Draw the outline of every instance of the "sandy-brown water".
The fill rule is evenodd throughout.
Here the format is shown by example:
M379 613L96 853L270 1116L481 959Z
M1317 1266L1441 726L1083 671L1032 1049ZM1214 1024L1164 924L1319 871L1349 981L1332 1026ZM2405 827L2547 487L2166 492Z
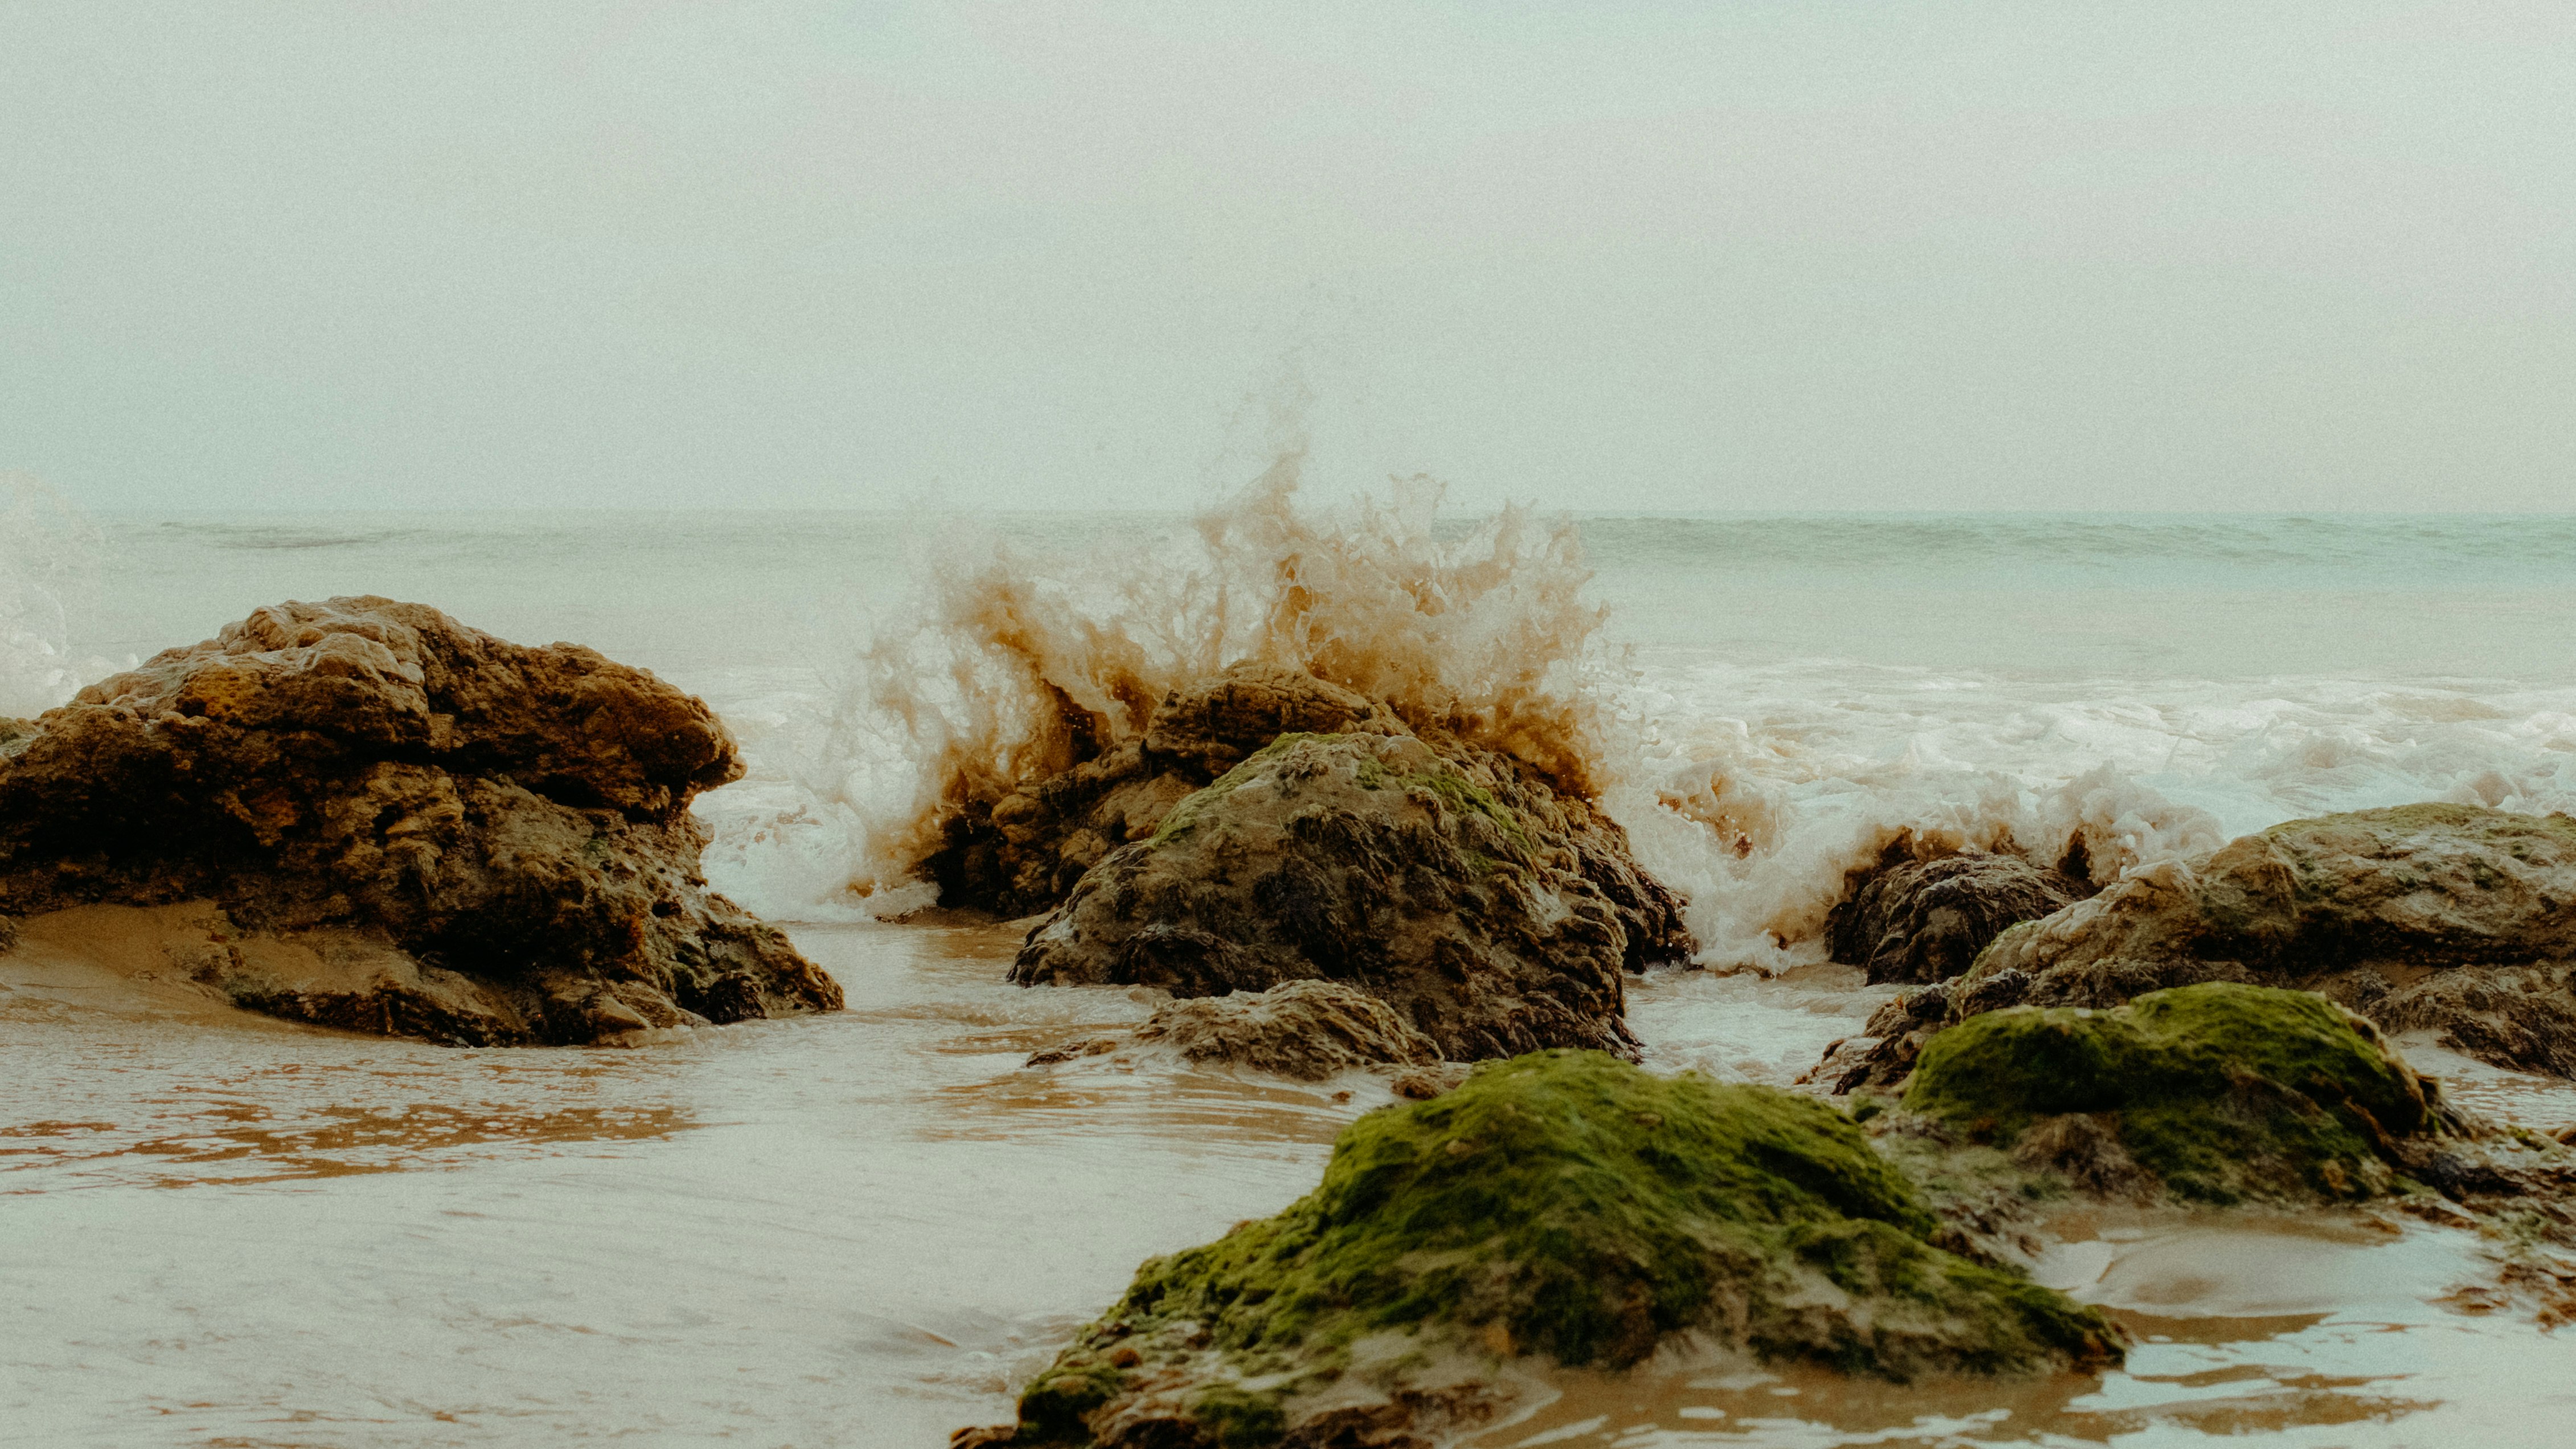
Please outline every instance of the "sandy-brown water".
M1278 1208L1310 1186L1340 1124L1389 1098L1366 1076L1313 1087L1185 1069L1021 1068L1030 1050L1142 1016L1151 1002L1119 989L1026 991L1001 984L1014 933L975 923L802 929L797 940L850 988L844 1015L669 1035L636 1050L457 1050L322 1032L243 1015L150 973L150 913L100 910L35 921L0 968L0 1282L0 1402L13 1442L77 1445L429 1446L610 1441L815 1446L939 1445L951 1427L1008 1418L1009 1390L1120 1290L1137 1262ZM2103 1377L1903 1387L1674 1359L1627 1376L1553 1375L1554 1401L1474 1442L1501 1445L2187 1444L2252 1435L2283 1444L2547 1444L2576 1402L2563 1343L2515 1312L2465 1313L2445 1294L2482 1271L2468 1233L2329 1216L2071 1214L2041 1275L2122 1314L2143 1344L2125 1371ZM1646 984L1634 1012L1657 1064L1764 1078L1805 1059L1875 995L1816 974L1778 983L1677 973ZM2576 1092L2491 1073L2477 1087L2489 1104L2566 1117Z

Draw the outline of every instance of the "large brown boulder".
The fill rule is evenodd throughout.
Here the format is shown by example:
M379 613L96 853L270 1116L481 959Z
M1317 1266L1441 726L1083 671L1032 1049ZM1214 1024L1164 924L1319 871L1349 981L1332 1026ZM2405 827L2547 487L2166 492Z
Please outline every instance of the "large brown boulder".
M2526 815L2455 804L2422 804L2289 822L2238 840L2190 866L2136 876L2082 906L2006 934L1979 960L1966 985L1996 1005L2007 995L2040 1005L2109 1005L2148 991L2206 980L2237 980L2318 990L2394 1031L2433 1029L2452 1047L2504 1067L2576 1075L2576 818Z
M1935 982L1964 974L1993 938L2014 924L2044 917L2092 894L2091 884L2010 854L1968 852L1925 860L1901 859L1874 872L1834 911L1827 932L1832 960L1865 968L1869 984Z
M520 647L464 626L427 606L360 597L278 605L86 690L0 747L0 911L24 914L92 903L148 905L213 899L255 948L221 942L193 974L247 1007L328 1024L479 1044L586 1042L649 1026L700 1024L837 1008L841 992L778 933L707 889L697 866L705 836L687 811L694 794L740 776L734 741L704 703L579 646Z
M2108 1007L2150 992L2211 980L2316 990L2394 1032L2429 1029L2447 1046L2505 1068L2576 1076L2576 820L2449 804L2421 804L2292 821L2237 840L2204 858L2155 867L2048 917L2007 930L1947 989L1894 1002L1823 1071L1836 1082L1883 1087L1910 1064L1928 1032L1985 1011L2017 1005Z
M1624 973L1688 955L1676 900L1628 859L1623 833L1589 804L1525 778L1499 755L1366 728L1343 734L1284 734L1161 816L1154 832L1109 854L1081 877L1067 902L1032 931L1011 972L1021 984L1123 983L1164 987L1185 998L1261 990L1302 978L1346 982L1394 1006L1451 1060L1474 1060L1561 1046L1636 1051L1622 1018Z

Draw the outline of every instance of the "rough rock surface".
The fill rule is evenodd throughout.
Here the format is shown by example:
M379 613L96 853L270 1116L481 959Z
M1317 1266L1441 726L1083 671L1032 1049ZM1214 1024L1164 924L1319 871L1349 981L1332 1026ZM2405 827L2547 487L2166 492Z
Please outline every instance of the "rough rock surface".
M1144 1264L1128 1293L1026 1388L1015 1427L971 1432L962 1442L1026 1445L1417 1444L1487 1421L1508 1406L1509 1365L1520 1358L1615 1370L1638 1364L1679 1334L1698 1334L1704 1347L1895 1380L2104 1366L2122 1359L2123 1335L2105 1316L2008 1270L1968 1261L1930 1245L1936 1219L1849 1119L1822 1102L1772 1089L1650 1075L1600 1053L1548 1052L1487 1065L1435 1101L1369 1113L1343 1132L1318 1189L1274 1218L1240 1225L1219 1241Z
M1348 1070L1377 1066L1427 1067L1441 1062L1437 1047L1387 1004L1353 987L1321 980L1296 980L1262 991L1174 1001L1160 1008L1127 1038L1095 1038L1035 1054L1027 1064L1039 1066L1113 1053L1170 1051L1191 1062L1230 1064L1307 1081L1319 1081Z
M2445 1045L2499 1066L2576 1077L2576 818L2523 815L2464 805L2423 804L2293 821L2237 840L2197 862L2134 876L2091 900L2003 934L1977 961L1951 1014L2002 1004L2108 1006L2151 990L2212 979L2318 990L2393 1031L2436 1029Z
M1903 1099L1904 1110L1938 1120L1973 1141L2004 1146L2025 1166L2058 1171L2079 1189L2110 1196L2166 1196L2208 1203L2341 1201L2384 1195L2397 1187L2406 1156L2400 1142L2460 1129L2465 1120L2445 1111L2436 1085L2414 1073L2370 1023L2311 993L2216 982L2147 994L2113 1010L2013 1008L1978 1015L1928 1042Z
M88 903L147 905L211 898L242 931L191 971L249 1008L332 1025L476 1044L582 1043L645 1027L720 1022L838 1007L840 991L772 929L705 888L690 798L741 773L732 739L705 705L650 676L577 646L519 647L461 625L430 607L361 596L264 608L207 643L172 651L86 690L0 750L0 910L29 913Z
M2370 1023L2315 994L2218 982L2153 992L2112 1010L2017 1007L1980 1014L1930 1040L1900 1104L1862 1097L1854 1106L1879 1150L1908 1173L1944 1224L1943 1245L1982 1256L2032 1261L2049 1246L2043 1206L2073 1197L2146 1208L2260 1202L2307 1210L2342 1207L2392 1226L2400 1215L2476 1231L2492 1282L2460 1284L2454 1296L2483 1310L2528 1306L2544 1326L2576 1320L2576 1269L2563 1250L2576 1245L2576 1152L2534 1131L2480 1119L2448 1103L2436 1080L2418 1076Z
M1681 950L1671 898L1634 868L1587 804L1568 804L1499 763L1456 748L1444 753L1412 735L1369 733L1283 735L1168 812L1152 835L1112 853L1084 875L1065 904L1032 931L1011 972L1020 984L1142 983L1192 997L1260 990L1305 977L1345 982L1395 1006L1448 1057L1462 1061L1564 1046L1635 1052L1622 1017L1625 973Z
M1303 672L1247 662L1192 688L1172 690L1155 708L1142 738L1101 753L987 806L970 804L946 824L947 842L927 864L944 903L1015 917L1051 910L1067 898L1083 874L1119 847L1153 838L1169 810L1284 734L1366 734L1399 738L1417 733L1380 702ZM1635 866L1620 828L1580 796L1558 793L1526 766L1432 732L1421 737L1434 751L1472 768L1503 772L1546 798L1577 848L1577 865L1618 908L1639 962L1682 958L1692 950L1676 898Z
M1968 852L1926 860L1900 859L1871 874L1833 914L1827 932L1833 961L1865 967L1870 984L1938 982L1963 974L1992 940L2011 925L2044 917L2092 894L2092 885L2014 855Z
M2452 804L2422 804L2286 822L2193 861L2164 863L2049 916L2010 928L1995 939L1965 976L1892 1000L1805 1076L1841 1092L1898 1089L1934 1033L1984 1012L2019 1004L2108 1007L2150 991L2216 979L2318 991L2394 1032L2431 1029L2443 1045L2509 1069L2576 1076L2576 818L2526 815Z
M1244 663L1192 691L1173 691L1155 708L1142 739L1117 747L985 807L971 805L946 824L947 842L927 865L941 889L941 903L1017 917L1049 909L1064 900L1081 874L1118 846L1150 837L1169 810L1283 733L1411 733L1383 705L1304 672Z

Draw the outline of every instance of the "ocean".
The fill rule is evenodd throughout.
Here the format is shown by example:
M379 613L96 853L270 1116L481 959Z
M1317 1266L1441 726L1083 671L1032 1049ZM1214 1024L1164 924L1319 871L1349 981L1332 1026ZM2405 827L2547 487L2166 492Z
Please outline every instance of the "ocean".
M938 1445L951 1427L1007 1419L1011 1388L1121 1290L1137 1262L1274 1211L1311 1185L1338 1126L1387 1096L1366 1080L1310 1088L1213 1072L1022 1071L1029 1052L1151 1011L1150 992L1006 987L1015 928L931 914L907 870L950 782L999 779L1045 756L1041 685L1116 718L1169 683L1249 651L1312 660L1537 736L1581 763L1652 869L1687 896L1702 970L1657 973L1631 995L1650 1065L1786 1085L1888 994L1825 960L1820 927L1850 871L1903 833L2055 854L2079 838L2100 872L2134 869L2299 815L2441 798L2529 811L2576 809L2576 516L2048 515L1448 516L1419 485L1344 507L1305 503L1284 474L1200 515L517 511L82 518L23 492L0 546L0 713L33 713L80 684L279 600L368 592L427 602L507 639L584 643L705 696L743 741L749 776L699 802L717 887L781 923L849 994L840 1016L729 1027L630 1051L449 1049L336 1035L209 1009L178 992L100 986L114 932L39 922L0 982L0 1418L13 1441L74 1445L466 1445L574 1442ZM2575 1404L2558 1343L2525 1321L2444 1306L2463 1265L2447 1238L2242 1215L2187 1227L2093 1222L2046 1271L2132 1317L2143 1347L2106 1379L1900 1393L1809 1379L1565 1378L1557 1401L1478 1445L2436 1443L2545 1443ZM2473 1102L2545 1127L2576 1122L2576 1091L2408 1045Z

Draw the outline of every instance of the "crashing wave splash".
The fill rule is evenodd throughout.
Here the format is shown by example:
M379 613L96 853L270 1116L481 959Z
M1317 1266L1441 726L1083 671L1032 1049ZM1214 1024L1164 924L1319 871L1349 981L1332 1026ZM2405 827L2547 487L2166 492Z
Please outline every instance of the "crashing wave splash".
M1595 796L1629 829L1640 861L1690 898L1689 920L1710 965L1775 970L1817 958L1823 922L1845 879L1901 839L1919 849L2012 848L2058 860L2076 841L2099 877L2218 842L2216 821L2100 771L2043 791L1995 771L1900 789L1897 779L1798 781L1742 751L1671 739L1646 715L1634 673L1601 636L1606 612L1582 597L1590 576L1575 525L1512 508L1469 528L1439 527L1440 485L1417 477L1343 510L1300 507L1301 454L1288 452L1242 493L1177 534L1072 558L1042 556L986 538L944 540L923 558L908 610L861 640L850 671L824 705L750 742L757 769L773 777L709 804L720 826L708 861L723 887L762 913L804 919L898 915L930 903L933 890L915 877L949 816L1141 734L1163 692L1246 659L1303 669L1389 701L1401 714L1515 755L1565 786Z
M105 663L76 657L71 650L66 599L84 579L99 546L98 530L51 488L24 474L0 474L0 717L31 717L64 703L83 684L106 668Z
M1859 687L1868 672L1822 660L1777 673L1719 665L1694 681L1641 674L1606 638L1576 526L1512 509L1474 526L1438 522L1439 486L1417 478L1343 510L1304 505L1297 492L1303 457L1290 451L1243 493L1172 535L1064 556L952 536L924 552L910 605L863 636L829 697L764 722L739 716L755 777L701 803L717 830L707 866L725 892L765 915L810 921L894 916L931 903L933 889L914 877L949 815L1137 735L1164 690L1246 659L1309 669L1521 759L1597 799L1629 830L1637 859L1683 896L1705 966L1775 972L1822 960L1825 919L1856 872L1896 848L2013 850L2108 882L2213 848L2232 835L2297 816L2438 797L2544 812L2576 805L2576 719L2554 695L2493 712L2462 695L2335 681L2174 682L2143 698L2134 680L2044 692L1900 672L1874 695Z
M1458 535L1434 527L1443 488L1424 477L1397 481L1386 496L1332 511L1298 506L1303 453L1289 451L1242 493L1177 534L1093 550L1080 559L1044 556L985 537L943 539L921 559L908 612L869 631L826 704L761 743L799 788L754 819L725 821L713 853L731 885L774 913L813 916L818 894L830 913L893 914L928 903L914 869L939 844L941 822L970 802L989 802L1140 734L1165 691L1247 660L1303 669L1387 701L1401 714L1517 756L1573 790L1594 791L1616 723L1601 707L1616 660L1597 640L1605 611L1580 597L1589 576L1574 523L1511 508Z

